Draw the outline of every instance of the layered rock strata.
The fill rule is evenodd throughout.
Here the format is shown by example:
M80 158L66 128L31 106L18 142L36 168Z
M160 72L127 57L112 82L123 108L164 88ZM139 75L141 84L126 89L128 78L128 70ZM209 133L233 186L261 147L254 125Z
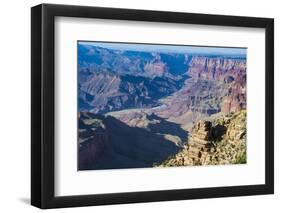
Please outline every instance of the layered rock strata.
M238 112L227 116L222 116L213 120L202 120L197 123L194 127L191 134L192 135L189 139L188 144L183 150L160 165L164 167L174 166L209 165L235 164L246 163L246 110L242 110Z

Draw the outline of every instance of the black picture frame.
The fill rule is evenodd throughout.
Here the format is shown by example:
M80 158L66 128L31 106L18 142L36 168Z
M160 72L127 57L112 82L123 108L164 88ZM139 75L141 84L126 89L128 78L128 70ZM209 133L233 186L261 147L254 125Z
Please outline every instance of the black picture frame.
M42 4L31 8L31 102L31 194L31 204L42 209L51 208L70 207L113 204L147 202L177 200L187 199L210 198L267 194L274 194L274 20L269 18L264 18L233 16L215 15L173 12L119 9L96 7L74 6L46 4ZM266 33L265 63L266 107L266 119L265 154L265 184L257 185L235 186L231 186L208 188L186 189L121 193L63 196L57 197L54 195L55 183L54 157L55 129L55 88L54 81L55 75L54 62L55 58L54 35L54 21L57 16L70 17L93 18L107 19L170 23L195 24L206 25L229 26L260 28L264 28Z

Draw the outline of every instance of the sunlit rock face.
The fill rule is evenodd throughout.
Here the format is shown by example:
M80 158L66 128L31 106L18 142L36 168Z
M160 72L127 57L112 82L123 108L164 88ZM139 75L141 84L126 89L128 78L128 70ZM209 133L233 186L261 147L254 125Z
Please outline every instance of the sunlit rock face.
M212 119L199 120L192 129L191 136L187 145L184 149L158 166L164 167L181 166L215 165L232 164L242 164L246 163L246 110L239 110L241 111Z
M194 123L200 118L221 112L227 114L231 112L235 112L246 108L246 59L226 59L222 57L211 58L205 57L197 57L192 57L189 66L188 74L190 78L186 80L184 86L178 91L164 101L166 106L164 110L158 110L157 114L179 123L186 125L187 129L190 129Z

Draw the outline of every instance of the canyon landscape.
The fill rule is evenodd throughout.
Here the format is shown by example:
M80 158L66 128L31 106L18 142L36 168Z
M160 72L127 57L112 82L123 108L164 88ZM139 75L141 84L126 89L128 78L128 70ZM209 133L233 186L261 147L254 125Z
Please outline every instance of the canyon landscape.
M246 142L247 130L246 126L247 115L246 78L247 60L246 48L190 46L99 42L78 41L78 170L89 170L162 167L243 164L247 162Z

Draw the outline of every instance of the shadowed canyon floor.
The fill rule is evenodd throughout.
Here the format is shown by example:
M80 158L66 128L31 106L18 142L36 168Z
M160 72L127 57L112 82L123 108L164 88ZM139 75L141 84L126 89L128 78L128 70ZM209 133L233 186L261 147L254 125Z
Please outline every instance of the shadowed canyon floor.
M80 113L79 126L80 124L79 135L80 140L79 163L79 169L102 169L146 167L152 167L153 165L164 161L171 155L175 154L180 151L183 145L181 141L187 141L188 133L181 129L179 125L160 118L155 115L151 115L147 116L146 121L148 124L145 128L129 126L115 118L111 116L105 116L88 113Z

